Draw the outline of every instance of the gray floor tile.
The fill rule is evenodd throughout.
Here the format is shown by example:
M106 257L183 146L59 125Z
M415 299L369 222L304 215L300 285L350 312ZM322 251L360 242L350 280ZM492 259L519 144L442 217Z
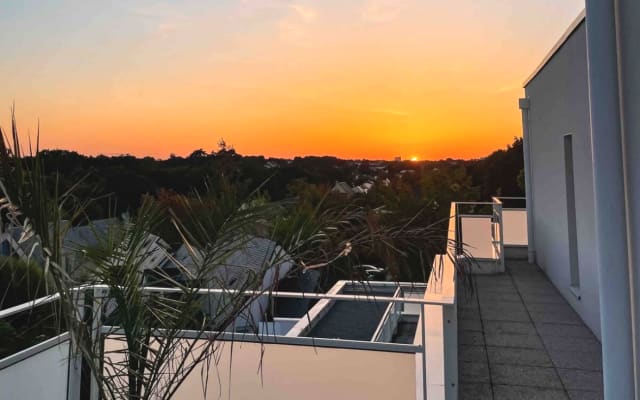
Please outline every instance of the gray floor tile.
M537 312L567 312L567 313L571 312L575 313L571 306L567 304L557 303L539 303L532 301L526 303L527 310Z
M522 365L548 367L553 367L553 364L549 356L546 351L542 350L517 348L499 347L487 347L487 351L490 365L497 364L505 364Z
M518 294L507 293L491 292L481 292L478 296L480 301L487 300L492 300L506 302L521 302L522 300Z
M479 310L462 309L458 309L458 319L461 320L479 320L480 318L480 314Z
M461 345L478 345L482 346L485 344L483 332L473 331L458 331L458 343Z
M484 300L480 302L480 307L481 311L509 311L526 312L526 309L523 303L519 302L502 302L490 300Z
M496 346L520 348L527 348L544 350L543 343L537 335L502 334L489 333L485 333L485 339L487 346Z
M507 274L497 274L493 275L474 275L475 283L490 282L510 282L512 281L511 277Z
M601 344L594 338L579 338L573 337L551 336L542 336L542 340L545 346L548 350L569 351L580 352L601 353Z
M597 371L602 371L602 358L600 352L586 352L566 351L552 350L548 352L554 364L557 368L578 369Z
M461 331L482 331L482 324L480 320L481 319L459 319L458 322L458 330Z
M604 396L603 393L599 392L583 391L573 390L569 390L568 392L570 400L604 400Z
M477 297L474 293L472 296L462 295L458 294L457 301L458 299L458 305L471 306L475 304L477 304Z
M491 377L494 384L525 386L558 389L562 389L562 384L554 368L529 366L503 365L496 364L491 366Z
M524 261L508 260L506 274L474 276L475 291L466 305L459 304L459 351L460 399L557 400L602 400L601 345L563 297L555 288L539 268ZM486 347L481 345L483 330Z
M525 302L525 306L527 302L535 303L539 303L560 304L565 304L566 300L562 296L558 294L552 295L539 295L528 293L521 293L522 300Z
M490 384L478 383L461 383L459 389L459 400L493 400L492 389Z
M536 334L536 330L532 322L497 321L483 321L484 328L487 333L504 334L521 334L534 335Z
M522 296L527 297L535 297L539 296L544 297L548 297L561 296L561 295L554 286L550 285L551 286L543 285L518 285L518 291Z
M503 294L507 294L518 295L518 291L514 285L510 284L509 285L503 284L492 285L490 284L482 284L477 286L477 289L482 292L498 293Z
M565 324L578 325L582 325L583 323L579 316L573 312L555 312L549 311L545 312L535 311L531 311L529 314L531 315L531 319L535 322L554 323Z
M514 280L515 284L519 291L523 292L538 291L556 291L556 290L552 283L546 279L542 277L538 279L530 279L532 278L524 279L518 279Z
M474 313L478 313L480 308L479 305L474 303L475 304L463 305L458 305L458 312L465 312Z
M548 389L536 387L515 386L503 385L497 385L493 387L494 393L494 399L497 400L569 400L564 390L556 389Z
M550 336L556 336L572 338L595 338L593 334L584 324L574 325L551 323L536 322L535 325L541 337Z
M481 362L486 363L487 358L486 347L482 346L464 345L459 345L458 353L458 357L459 361L477 362Z
M503 321L526 322L531 320L528 313L524 310L493 309L488 310L484 309L481 309L481 318L484 320Z
M601 372L588 371L571 369L558 369L558 372L564 385L567 390L579 390L596 391L601 392L603 389Z
M459 381L466 383L470 382L473 383L490 383L490 380L488 364L487 362L470 362L464 361L459 363Z

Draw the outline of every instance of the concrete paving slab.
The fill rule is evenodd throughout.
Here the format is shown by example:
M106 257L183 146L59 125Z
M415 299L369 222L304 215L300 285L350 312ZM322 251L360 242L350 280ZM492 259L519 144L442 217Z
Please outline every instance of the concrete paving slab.
M555 369L556 368L529 366L507 365L492 365L491 370L491 375L492 383L496 385L506 385L527 386L539 388L550 388L563 390L563 385Z
M602 392L581 391L573 390L569 390L568 392L570 400L604 400L604 396Z
M491 367L495 364L506 364L530 366L553 367L551 359L545 350L499 347L487 347L488 358Z
M490 383L490 376L488 364L486 361L475 362L461 361L458 366L459 372L459 381L467 383Z
M459 351L460 399L569 400L602 400L601 348L599 342L575 312L538 267L522 261L508 260L505 274L485 276L474 276L475 290L466 306L460 304L459 325L460 335ZM479 339L484 336L484 343Z
M529 322L500 321L499 321L483 321L485 332L489 334L514 334L535 335L537 334L536 329L533 323Z
M458 331L458 343L461 345L478 345L483 346L485 345L484 336L483 332L475 331Z
M501 385L497 385L493 387L494 393L494 399L497 400L568 400L569 398L567 394L564 390L539 388L535 387Z
M459 390L459 400L493 400L492 388L490 384L476 383L461 383Z
M487 346L495 346L506 347L521 348L540 349L544 349L543 343L537 335L504 334L486 333L485 331L485 339Z
M541 337L550 336L557 336L569 338L595 338L593 334L584 324L578 325L573 325L550 323L536 322L535 326Z
M554 365L558 368L587 370L596 371L602 371L602 358L600 351L592 352L567 351L557 350L550 350L549 353Z
M487 352L485 346L463 345L459 345L459 361L477 362L481 360L487 360Z
M570 369L557 369L564 386L568 390L581 390L601 392L603 391L602 376L601 372Z

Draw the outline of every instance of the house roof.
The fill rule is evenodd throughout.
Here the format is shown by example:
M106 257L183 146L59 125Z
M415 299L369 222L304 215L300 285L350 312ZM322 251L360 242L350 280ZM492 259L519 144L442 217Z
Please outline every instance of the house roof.
M335 192L345 194L349 194L353 193L353 191L350 185L345 182L341 181L340 182L336 182L333 188L332 187L332 192Z
M116 218L111 218L109 219L92 220L90 225L77 226L69 229L64 238L63 247L69 249L75 249L99 245L99 239L107 236L110 228L116 226L120 221Z
M279 276L273 278L282 279L289 270L293 264L282 248L275 242L265 238L252 237L225 246L232 246L228 255L218 262L217 266L213 269L211 279L213 286L219 286L229 289L241 288L252 275L264 275L271 265L279 268ZM194 270L199 263L193 260L193 256L202 257L201 251L194 248L194 255L183 244L176 252L175 259L185 267ZM224 254L226 250L220 248L220 253ZM238 249L233 250L234 246Z
M586 15L585 10L582 10L551 49L546 55L541 62L529 76L523 84L523 88L526 88L531 81L539 74L553 57L562 47L571 36L582 24L585 20Z

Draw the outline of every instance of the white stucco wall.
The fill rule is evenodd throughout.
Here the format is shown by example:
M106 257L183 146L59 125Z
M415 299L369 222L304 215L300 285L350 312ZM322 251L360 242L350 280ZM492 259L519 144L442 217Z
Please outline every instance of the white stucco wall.
M188 376L173 397L177 400L194 400L205 399L203 380L207 383L206 399L213 399L316 400L338 399L385 400L391 399L416 400L416 369L415 354L351 349L249 342L217 342L215 357L218 362L203 363ZM107 352L117 351L123 348L123 341L107 339L104 346ZM115 360L118 354L111 352L110 357Z
M40 352L5 368L0 370L0 399L40 399L67 400L67 391L69 348L69 341L65 340L57 345Z
M598 282L595 247L594 204L589 115L588 83L585 26L583 22L566 41L545 66L526 86L526 95L530 100L529 134L530 140L534 234L537 261L560 291L596 335L600 337ZM563 138L567 134L573 134L573 150L577 237L580 278L579 300L570 290L570 268Z

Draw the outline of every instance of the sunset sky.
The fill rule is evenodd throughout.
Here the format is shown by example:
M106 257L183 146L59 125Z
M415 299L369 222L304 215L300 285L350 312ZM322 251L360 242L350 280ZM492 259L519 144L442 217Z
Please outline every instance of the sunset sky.
M390 159L397 156L427 159L480 157L522 135L517 101L523 82L583 7L584 0L331 0L306 1L260 0L163 1L1 0L0 9L0 127L10 128L10 109L14 100L20 132L35 132L39 117L43 147L69 149L88 154L130 154L166 158L171 152L183 156L198 148L214 150L221 136L240 153L282 157L301 155L333 155L345 158Z

